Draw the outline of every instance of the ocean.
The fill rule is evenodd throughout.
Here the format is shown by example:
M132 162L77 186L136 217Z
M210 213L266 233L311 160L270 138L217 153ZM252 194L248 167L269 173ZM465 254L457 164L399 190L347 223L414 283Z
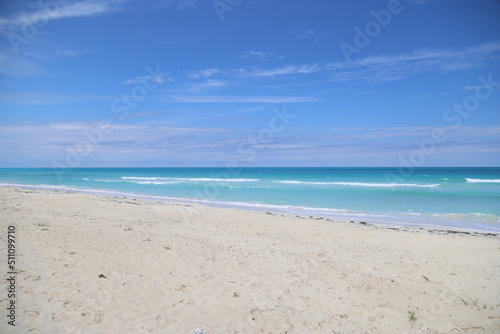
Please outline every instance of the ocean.
M370 223L405 225L500 232L500 168L418 168L403 171L397 168L242 168L238 169L216 168L81 168L57 170L50 168L0 168L0 185L27 186L33 188L74 191L165 200L178 199L185 201L197 201L208 205L253 210L291 213L306 216L339 218Z

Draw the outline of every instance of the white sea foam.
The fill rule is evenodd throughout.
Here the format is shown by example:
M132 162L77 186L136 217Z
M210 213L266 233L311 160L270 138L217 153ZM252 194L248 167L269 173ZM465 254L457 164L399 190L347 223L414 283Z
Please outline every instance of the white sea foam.
M303 184L320 185L331 185L336 183L334 182L312 182L300 181L296 181L290 180L292 181L272 181L274 182L288 184Z
M95 181L110 183L113 183L122 182L118 180L102 179L95 179Z
M349 182L338 182L335 184L342 185L358 186L371 187L416 187L431 188L440 186L440 184L415 184L407 183L409 184L403 183L369 183Z
M466 178L466 181L470 183L500 183L500 179L482 179Z
M0 183L0 186L4 186L35 189L66 191L91 194L96 194L108 196L118 196L156 200L163 200L180 202L197 203L212 206L245 209L253 211L269 211L300 215L303 216L328 217L351 220L362 221L387 225L407 226L410 225L422 226L432 228L443 228L457 230L486 231L500 232L500 216L475 212L467 214L453 213L426 213L402 212L391 214L379 214L355 211L344 209L303 207L286 205L278 205L259 203L231 202L170 197L164 196L138 194L107 190L89 189L85 189L67 186L39 185Z
M478 213L440 213L428 214L433 218L439 218L448 220L453 221L462 221L467 222L484 223L495 224L495 225L500 223L500 217L492 214Z
M131 183L142 184L149 185L147 184L160 185L173 184L177 184L181 182L171 181L136 181Z
M332 213L345 213L350 211L346 209L323 208L303 207L284 205L267 204L259 203L237 202L228 202L209 200L205 201L201 200L197 202L204 202L210 204L210 203L222 205L230 205L240 207L275 210L286 212L286 211L295 212L304 212L308 214L313 213L321 214Z
M126 180L146 180L153 181L160 180L169 181L192 182L250 182L259 181L259 179L233 178L235 179L223 178L176 178L154 177L121 177L121 179Z
M292 180L290 181L273 181L286 184L298 184L321 185L340 185L349 186L372 187L386 187L390 188L395 187L423 187L427 188L431 187L437 187L441 184L422 184L400 183L374 183L352 182L322 182L300 181L296 181Z

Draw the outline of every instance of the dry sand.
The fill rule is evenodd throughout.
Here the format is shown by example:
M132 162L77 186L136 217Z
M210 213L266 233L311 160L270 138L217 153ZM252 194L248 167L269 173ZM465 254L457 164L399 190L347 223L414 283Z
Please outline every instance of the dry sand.
M192 204L172 203L72 193L0 187L1 254L0 271L4 277L7 271L7 225L15 225L17 241L16 286L16 328L7 324L7 282L2 280L0 333L191 333L198 328L204 328L209 333L500 333L500 239L496 236L467 235L411 230L404 231L349 223L199 206Z

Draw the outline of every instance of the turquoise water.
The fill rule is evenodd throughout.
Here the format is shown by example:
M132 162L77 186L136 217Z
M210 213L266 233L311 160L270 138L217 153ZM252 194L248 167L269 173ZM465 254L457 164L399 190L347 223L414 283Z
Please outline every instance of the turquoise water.
M198 200L211 205L293 213L304 215L345 218L365 222L447 227L461 229L500 231L500 168L418 168L412 171L403 171L396 168L244 168L237 170L221 168L85 168L60 170L48 169L0 169L0 184L28 185L51 189L70 189L84 191L140 195L158 198L180 198L188 200Z

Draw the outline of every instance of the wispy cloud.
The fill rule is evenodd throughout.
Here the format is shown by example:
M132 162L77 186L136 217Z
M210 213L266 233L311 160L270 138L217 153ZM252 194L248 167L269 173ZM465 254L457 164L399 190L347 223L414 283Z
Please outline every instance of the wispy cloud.
M426 72L448 72L479 67L488 61L494 59L500 59L500 41L494 41L459 50L417 50L413 52L395 55L382 55L366 57L350 62L340 62L325 64L318 64L290 65L278 68L262 69L248 68L240 69L240 73L256 77L274 77L298 74L304 74L323 73L329 76L330 81L339 82L356 81L377 83L398 80L414 74Z
M99 95L90 95L86 94L76 95L54 94L35 92L29 92L27 93L0 93L0 98L3 104L35 105L45 105L62 104L86 102L103 101L110 101L117 96Z
M204 82L201 83L197 82L193 84L188 88L184 91L188 91L191 93L199 93L213 90L228 86L229 85L227 82L219 80L218 80L209 79Z
M145 165L176 165L180 163L191 166L200 164L211 165L224 164L231 159L243 159L238 154L239 145L258 132L258 129L241 128L189 127L179 127L149 124L131 124L115 123L108 132L104 133L98 145L92 145L92 152L84 157L82 166ZM433 127L422 127L393 127L383 128L351 127L335 128L330 132L320 132L312 130L294 130L276 135L272 143L261 143L254 148L260 150L259 155L253 164L322 165L322 163L346 166L360 165L382 166L399 165L399 155L406 155L418 148L414 140L424 138ZM0 165L39 165L50 166L53 161L64 161L69 149L88 139L84 134L100 127L99 122L58 122L5 125L0 124L0 150L4 153L0 157ZM450 156L464 156L459 162L465 165L470 164L467 157L481 152L497 157L500 152L500 126L463 126L457 132L445 127L448 136L446 142L436 145L436 152L425 161L430 165L447 165Z
M52 59L62 57L76 57L91 52L87 50L79 50L56 44L45 42L41 40L31 40L31 43L24 45L23 53L17 53L11 48L0 48L0 73L12 76L26 77L44 74L45 70L44 66L46 62Z
M17 143L27 146L29 145L35 147L57 146L61 145L59 149L64 150L64 145L73 145L85 138L84 132L93 129L100 129L100 122L88 121L90 122L79 121L74 122L35 123L31 124L0 125L0 142L3 146L8 145L17 145ZM236 129L216 128L203 128L181 127L135 124L124 124L116 123L111 125L106 137L101 140L104 146L114 143L119 143L127 141L132 141L138 144L147 144L158 147L167 147L172 146L167 142L162 142L159 138L182 138L187 139L197 135L207 135L233 132L237 133ZM39 140L32 142L33 136L37 136ZM17 138L15 142L10 141L9 138Z
M331 128L329 136L333 138L354 139L366 139L370 140L375 139L390 138L401 137L399 138L408 137L409 139L430 137L433 131L437 127L429 126L406 126L404 127L394 127L376 128L364 127L341 127ZM463 126L457 130L450 126L441 126L440 128L447 134L447 138L451 141L460 142L470 142L482 138L496 138L500 140L500 126ZM401 141L404 146L409 142Z
M486 85L482 86L473 85L469 86L465 86L464 89L467 90L474 90L484 88L493 89L493 87Z
M440 0L409 0L409 4L414 4L419 5L435 1L442 1Z
M348 63L335 63L326 65L326 70L330 72L330 79L337 82L354 81L384 82L398 80L413 74L427 72L446 72L474 68L482 66L487 61L500 58L500 41L493 41L495 42L486 43L460 50L419 50L409 53L394 55L384 55L367 57Z
M259 70L249 73L253 76L266 77L270 77L282 75L297 74L308 74L320 71L321 69L318 64L313 64L311 65L306 65L300 66L290 65L285 67L273 69L265 70Z
M145 82L147 80L152 80L153 82L160 83L167 81L169 81L170 82L174 80L166 75L157 75L153 76L147 75L149 76L140 76L122 81L121 83L124 84L141 84Z
M422 126L420 127L400 127L378 128L357 127L349 128L332 128L332 136L339 138L367 139L383 138L402 137L406 137L423 136L427 134L431 133L434 128L426 126Z
M435 127L427 126L417 126L415 127L392 127L382 128L360 127L337 127L326 133L321 131L312 132L306 129L296 130L294 135L283 139L290 145L290 149L283 149L273 153L277 156L284 156L288 165L292 165L296 161L300 166L300 162L316 166L321 165L324 161L327 165L352 166L397 166L400 162L400 157L405 157L415 150L420 149L415 140L421 140L429 139ZM446 134L446 141L435 145L435 152L426 158L426 166L448 166L451 160L455 164L467 166L471 164L467 156L496 154L500 153L500 126L462 126L458 131L446 126L441 128ZM498 158L492 158L490 163L499 162ZM293 145L302 145L302 148L298 147L294 148Z
M378 91L358 91L354 93L357 95L371 95L381 93Z
M321 33L313 29L307 29L299 28L297 27L288 32L288 35L292 37L294 39L305 40L311 38L319 39L321 37L325 37L328 35L325 33Z
M21 12L9 18L0 18L0 28L10 27L22 25L28 23L35 24L52 20L75 17L80 17L93 16L118 10L120 9L115 5L116 1L89 0L85 0L72 3L68 3L55 1L48 3L38 2L39 6L38 10L30 12Z
M44 73L44 69L36 62L32 60L25 57L15 56L12 55L11 52L4 52L0 51L0 73L11 76L26 77L39 75Z
M186 74L188 78L195 79L205 78L209 78L213 76L218 74L222 74L226 73L226 70L215 68L208 68L208 69L192 71L188 71Z
M196 2L193 0L161 0L156 2L152 8L154 10L158 10L173 6L178 10L182 10L196 7Z
M182 0L177 6L176 8L179 10L190 8L192 8L196 7L196 4L194 0Z
M73 57L84 54L90 53L90 51L86 50L80 50L70 49L58 48L56 51L56 55L64 56Z
M260 51L245 51L247 52L243 53L241 57L245 59L251 58L263 60L269 58L273 56L273 53L269 53Z
M90 147L91 152L85 155L81 166L96 165L104 166L123 165L129 163L137 165L156 163L162 165L179 164L182 160L191 163L228 159L233 150L237 151L234 145L229 143L229 138L233 139L240 138L249 129L233 128L216 128L206 127L202 128L136 124L124 124L114 123L108 131L103 132L99 142ZM55 161L64 163L69 149L73 148L83 142L89 142L84 133L95 130L100 129L100 122L59 122L57 123L41 123L6 125L0 125L0 150L4 153L0 158L0 165L19 164L26 166L36 164L49 167Z

